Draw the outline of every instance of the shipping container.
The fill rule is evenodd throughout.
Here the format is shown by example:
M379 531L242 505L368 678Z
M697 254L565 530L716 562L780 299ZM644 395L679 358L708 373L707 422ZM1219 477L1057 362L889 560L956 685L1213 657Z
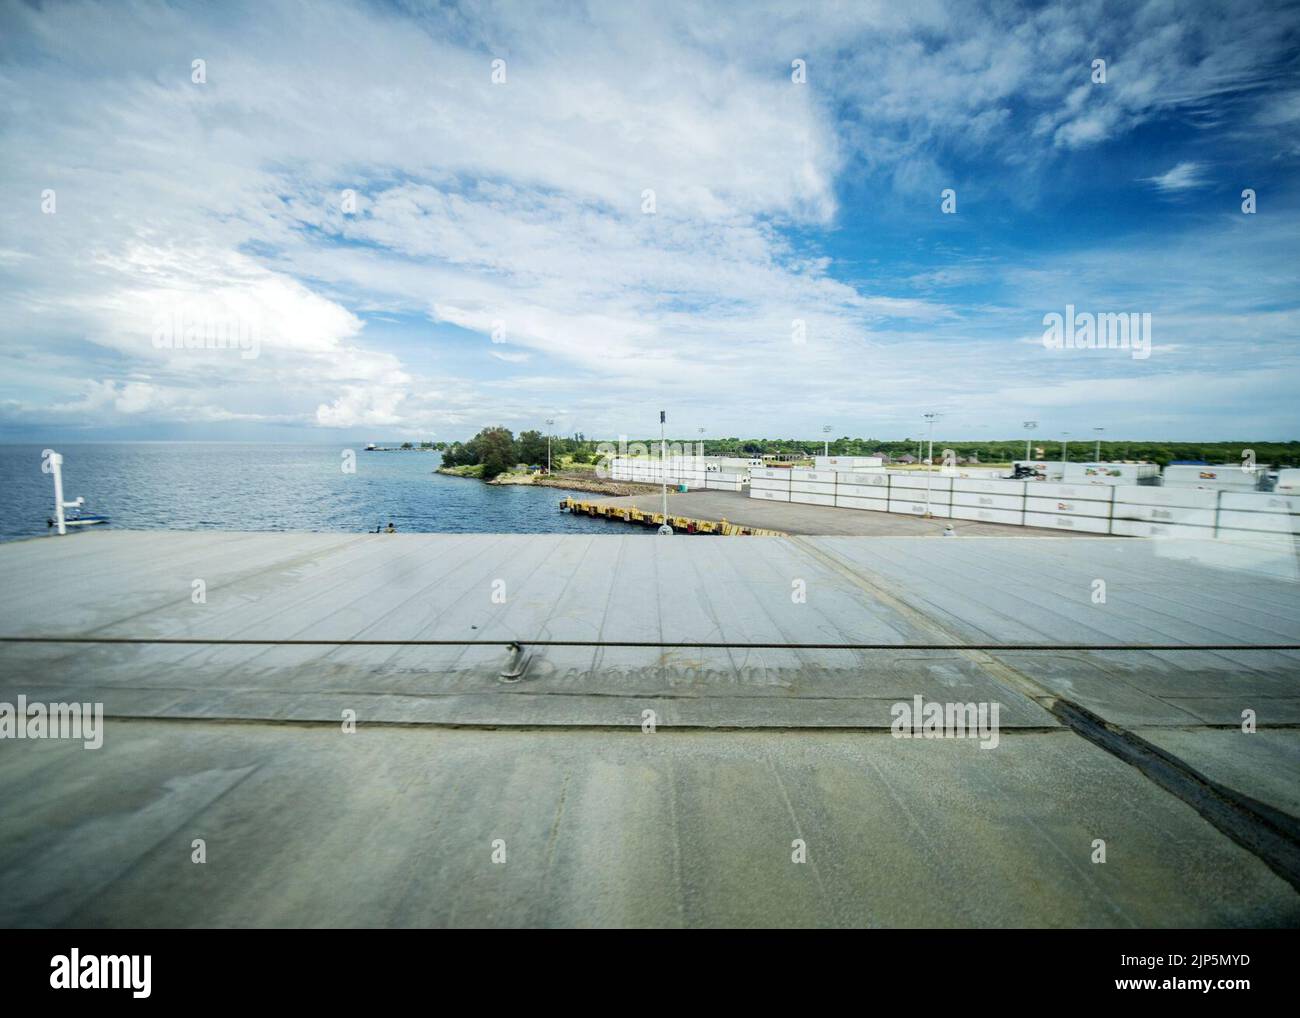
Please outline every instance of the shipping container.
M749 494L749 498L755 498L773 501L790 502L790 493L786 490L764 489L751 486Z
M796 468L789 471L792 480L797 480L835 483L837 476L834 471L820 470L812 470L801 468Z
M829 506L835 506L835 497L833 493L827 494L799 491L792 489L789 496L790 503L796 503Z
M1300 515L1285 513L1269 513L1227 510L1220 510L1218 517L1218 526L1220 530L1245 530L1295 534L1300 533Z
M1028 512L1024 513L1024 526L1077 531L1104 534L1108 534L1111 521L1107 519L1087 516L1037 512Z
M887 473L879 472L870 473L858 472L842 472L837 475L837 486L866 486L882 488L888 488L891 479Z
M756 476L751 478L750 485L751 489L760 490L773 490L789 492L790 486L789 478L776 478L758 477Z
M1118 536L1152 538L1171 538L1212 540L1215 533L1213 527L1197 526L1126 519L1116 519L1111 522L1111 534ZM1190 512L1204 512L1207 510L1180 510Z
M1112 506L1112 520L1144 521L1214 528L1216 521L1216 510L1210 509L1155 505L1135 505L1117 502Z
M1300 469L1294 468L1285 468L1278 471L1274 491L1281 495L1300 495Z
M792 470L785 468L760 468L749 471L751 478L757 478L761 477L770 479L781 478L789 479Z
M951 496L951 502L952 506L975 507L999 510L1018 511L1024 511L1024 496L1016 495L988 494L975 492L954 491Z
M1138 485L1158 483L1159 467L1153 463L1112 463L1108 462L1072 463L1065 464L1063 482L1069 484L1111 484Z
M1224 491L1258 491L1262 479L1266 476L1267 468L1262 466L1245 469L1239 464L1201 465L1172 464L1164 469L1163 486L1186 486Z
M1091 517L1110 519L1112 506L1110 502L1094 501L1071 498L1043 498L1026 496L1024 509L1028 513L1041 513Z
M896 472L889 475L891 486L899 486L909 488L919 488L924 491L927 487L927 476L930 490L937 490L950 491L954 482L953 478L943 476L935 472L930 473L920 471L916 472Z
M951 517L957 519L1019 526L1024 524L1024 513L1018 509L1013 510L993 508L983 508L964 505L953 505L951 509Z
M888 499L888 486L874 486L855 484L845 484L841 483L836 485L835 492L837 496L842 495L846 497L880 499Z
M889 508L888 500L883 498L863 497L855 497L842 494L842 488L838 488L835 498L836 507L860 510L887 512Z
M1001 479L977 479L957 478L952 481L952 491L975 492L989 494L1023 496L1026 491L1026 482L1022 481Z
M889 491L889 496L891 500L917 501L923 503L928 501L933 504L949 505L951 501L951 492L937 487L931 489L928 494L925 488L903 487L891 484Z
M927 507L924 501L919 502L890 498L888 503L890 513L901 513L919 516L926 516ZM947 504L942 505L931 502L929 515L939 518L948 518L950 514L950 508Z
M1026 487L1026 495L1039 498L1072 499L1109 502L1113 499L1113 487L1105 485L1073 485L1030 481Z
M1300 493L1292 495L1279 492L1267 493L1252 493L1224 492L1219 495L1219 508L1227 510L1300 514Z
M851 471L863 468L882 466L884 460L880 457L862 456L814 456L815 469L822 471Z
M1121 485L1113 488L1115 503L1123 502L1132 505L1150 505L1173 506L1185 508L1212 509L1217 508L1218 492L1185 487L1172 487Z
M830 495L834 495L837 487L834 482L825 482L792 478L790 485L791 492L800 492Z

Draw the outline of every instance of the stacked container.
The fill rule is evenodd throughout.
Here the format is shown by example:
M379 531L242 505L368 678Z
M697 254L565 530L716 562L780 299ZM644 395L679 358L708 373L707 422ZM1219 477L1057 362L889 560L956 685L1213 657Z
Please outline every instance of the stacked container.
M1114 486L1101 484L1073 485L1042 482L1026 482L1024 525L1051 529L1072 530L1101 534L1109 534L1114 490Z
M956 478L952 482L951 505L951 517L957 519L1013 525L1023 525L1027 482L1001 479L978 479Z
M928 513L935 517L947 518L951 516L951 500L953 479L932 473L891 475L888 498L890 512L922 516ZM907 481L905 486L899 481Z
M882 472L847 472L841 471L836 473L835 503L837 507L871 511L887 512L889 508L888 499L890 476Z
M773 501L789 502L791 498L791 471L786 469L760 468L751 470L749 497Z
M835 505L836 480L837 474L833 471L801 469L791 469L790 474L790 501L805 504L831 506Z
M1216 523L1218 492L1190 487L1165 487L1122 485L1114 487L1114 500L1110 533L1119 536L1151 537L1212 538Z

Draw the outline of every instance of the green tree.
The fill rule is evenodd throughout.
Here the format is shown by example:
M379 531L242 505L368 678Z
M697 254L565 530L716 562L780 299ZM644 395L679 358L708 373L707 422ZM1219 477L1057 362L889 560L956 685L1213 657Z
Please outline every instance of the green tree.
M546 437L536 430L521 432L517 440L517 451L518 461L529 464L545 464L547 455L547 442Z
M512 432L502 427L489 427L480 431L468 444L475 461L483 466L483 479L489 480L511 469L518 460L515 441Z

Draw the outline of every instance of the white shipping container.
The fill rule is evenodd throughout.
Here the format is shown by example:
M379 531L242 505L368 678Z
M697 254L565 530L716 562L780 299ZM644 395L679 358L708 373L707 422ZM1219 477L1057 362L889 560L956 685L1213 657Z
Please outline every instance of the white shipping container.
M931 504L949 505L951 501L951 491L935 488L930 490L928 498L926 488L914 488L891 485L889 491L889 498L893 499L913 501L924 503L928 500Z
M1025 501L1026 512L1093 517L1109 519L1111 515L1111 503L1071 498L1047 498L1027 497Z
M1216 519L1216 511L1212 509L1197 509L1172 506L1148 505L1132 505L1124 503L1116 503L1112 510L1112 519L1118 520L1143 521L1214 528Z
M791 480L817 481L834 483L836 479L836 472L827 470L811 470L802 468L790 469Z
M891 497L888 504L890 513L901 513L925 517L927 509L924 501L918 502L903 500L897 500ZM932 502L930 508L930 515L937 518L950 518L950 507Z
M888 486L874 486L854 484L845 484L841 483L836 485L835 492L837 496L842 495L846 497L880 499L888 499Z
M783 478L752 477L750 483L751 489L784 491L788 494L790 486L789 479Z
M751 478L761 477L770 479L781 478L789 479L792 470L785 468L779 469L773 468L759 468L750 471Z
M864 456L814 456L815 470L843 471L869 467L877 467L882 465L884 460L880 457Z
M856 497L843 495L838 489L834 500L837 507L861 510L887 512L889 507L888 500L883 498Z
M1206 465L1179 465L1171 464L1164 470L1163 481L1164 486L1188 486L1215 490L1246 491L1258 490L1260 480L1266 472L1266 467L1258 466L1250 470L1243 470L1240 464Z
M1040 498L1071 499L1098 501L1109 503L1113 497L1113 487L1105 485L1076 485L1042 482L1027 482L1026 495Z
M743 486L742 482L738 480L734 481L720 480L716 474L713 474L708 477L704 483L705 487L710 490L743 491Z
M1245 530L1226 530L1220 527L1215 533L1215 540L1223 543L1248 545L1256 548L1261 547L1292 557L1300 553L1300 537L1294 534L1287 533Z
M1159 476L1159 469L1157 464L1140 464L1103 462L1075 463L1065 463L1063 479L1064 483L1109 484L1139 484L1145 482L1154 483Z
M1026 489L1026 482L1022 481L999 479L981 479L955 478L952 483L952 492L971 492L1018 496L1024 496Z
M927 486L927 475L929 478L929 486L932 491L937 490L951 491L955 479L943 476L935 472L929 473L921 471L907 473L897 472L889 475L891 479L889 484L910 488L918 488L925 490Z
M833 494L824 494L799 491L792 489L790 496L790 503L796 503L829 506L834 506L835 499Z
M1241 530L1296 534L1300 532L1300 515L1277 513L1267 513L1225 510L1221 510L1218 515L1218 526L1220 530Z
M1223 492L1219 496L1219 507L1226 510L1300 514L1300 494L1266 493Z
M1109 533L1110 520L1102 518L1026 511L1024 515L1024 526L1064 530L1071 530L1102 534Z
M799 492L834 495L837 487L834 482L825 482L792 478L789 489L793 492Z
M1011 525L1023 525L1024 515L1021 510L1012 510L992 508L982 508L963 505L954 505L951 510L951 517L957 519Z
M984 508L994 510L1023 511L1025 499L1021 495L988 494L975 492L954 491L951 496L951 502L953 506L973 507Z
M1274 492L1280 495L1300 495L1300 468L1285 468L1278 471Z
M1214 539L1214 527L1195 526L1125 519L1112 520L1111 533L1118 536L1153 538ZM1186 510L1192 512L1205 512L1205 510Z
M865 486L887 488L890 482L889 474L882 472L865 473L861 472L842 472L837 475L837 483L840 487L849 486Z
M755 488L751 486L749 494L749 498L755 498L773 501L790 502L790 492L782 490Z
M1172 487L1121 485L1114 488L1114 501L1133 505L1173 506L1185 508L1212 509L1217 508L1218 492L1185 487Z

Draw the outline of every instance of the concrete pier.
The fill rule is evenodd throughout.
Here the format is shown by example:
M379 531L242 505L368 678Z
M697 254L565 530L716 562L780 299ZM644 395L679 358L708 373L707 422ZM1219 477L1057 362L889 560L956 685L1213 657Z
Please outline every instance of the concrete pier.
M0 739L0 921L8 925L799 925L1180 926L1297 925L1300 905L1287 848L1300 802L1300 590L1293 557L1165 541L813 537L742 540L626 536L157 533L89 533L0 545L0 702L102 702L106 716L102 749L65 739ZM894 706L922 701L1000 705L998 738L895 738ZM521 680L504 682L513 640L529 655Z
M960 535L1012 538L1040 537L1093 539L1099 535L1076 531L1052 530L946 518L925 518L896 513L872 512L816 505L754 499L742 493L701 489L683 493L670 490L668 496L668 515L715 521L726 520L731 523L791 535L901 537L941 536L948 524ZM662 494L656 493L617 497L589 496L586 500L617 507L634 507L648 513L660 513L662 508Z

